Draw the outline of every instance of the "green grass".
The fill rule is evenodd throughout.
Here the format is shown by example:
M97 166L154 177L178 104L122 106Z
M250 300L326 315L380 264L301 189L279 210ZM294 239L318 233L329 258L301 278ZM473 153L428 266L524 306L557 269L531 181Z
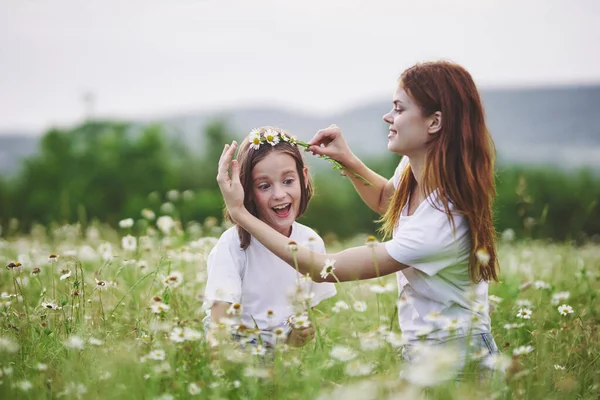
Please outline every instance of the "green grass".
M0 398L13 399L96 398L113 399L191 398L226 399L301 399L324 398L360 399L425 398L456 399L518 398L527 399L597 399L600 395L600 347L597 327L600 321L600 306L597 299L600 288L600 247L531 242L505 243L500 248L501 282L490 286L490 294L503 300L494 305L491 314L495 339L503 354L510 358L517 347L531 345L532 352L511 358L505 374L481 379L468 364L459 383L450 372L449 378L425 390L405 379L409 367L398 354L398 349L384 340L389 329L400 333L394 314L397 289L376 296L370 289L374 281L337 284L339 295L320 304L312 315L321 337L302 348L279 348L272 359L251 355L225 339L212 351L204 338L202 299L206 277L206 259L212 241L176 230L165 239L160 231L151 231L145 244L139 241L136 251L122 251L118 232L100 226L82 233L77 226L63 226L50 232L38 226L30 235L0 241L0 261L5 265L19 260L23 267L0 270ZM173 342L170 334L176 326L202 332L202 339ZM352 349L357 358L349 362L336 361L330 354L335 345ZM440 379L447 370L434 359L417 371ZM170 309L157 315L150 307L157 295ZM177 271L184 277L173 288L163 284L165 278ZM523 301L530 302L531 319L516 317ZM562 303L570 305L574 312L564 317L557 309ZM367 310L361 313L352 308L354 301L365 301ZM44 309L41 302L57 302L61 310ZM569 292L569 297L556 303L552 297L560 292ZM351 309L336 311L336 301L346 301ZM204 232L217 236L220 229L204 226ZM58 262L50 265L48 257L52 252L59 255ZM383 278L385 283L395 283L394 275ZM112 254L107 254L105 242L112 243ZM41 268L39 275L31 275L34 267ZM68 269L72 275L60 281ZM101 290L98 281L104 281L107 285Z

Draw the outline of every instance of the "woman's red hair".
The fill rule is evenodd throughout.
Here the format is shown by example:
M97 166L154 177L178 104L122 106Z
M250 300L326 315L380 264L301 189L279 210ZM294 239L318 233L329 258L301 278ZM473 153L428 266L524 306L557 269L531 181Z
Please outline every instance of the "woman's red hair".
M421 189L426 193L436 191L453 227L454 223L449 208L450 201L455 207L455 211L467 218L472 243L469 272L473 282L498 280L498 266L496 248L496 234L493 223L492 206L495 196L494 166L495 156L495 146L486 126L483 106L476 86L470 74L462 66L448 62L442 61L417 64L403 72L398 83L419 106L424 116L429 116L439 110L442 114L442 129L431 137L428 147ZM389 236L400 219L401 210L408 200L409 195L417 185L409 166L405 171L382 219L382 231ZM489 262L482 264L476 255L479 250L489 254Z

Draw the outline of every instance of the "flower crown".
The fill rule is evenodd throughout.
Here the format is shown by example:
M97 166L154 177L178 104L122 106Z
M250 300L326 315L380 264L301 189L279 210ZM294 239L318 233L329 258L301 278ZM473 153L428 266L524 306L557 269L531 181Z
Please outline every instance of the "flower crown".
M274 146L283 140L285 142L308 149L311 145L306 142L300 141L284 132L280 132L273 128L268 127L266 128L256 128L251 131L248 137L249 147L255 151L259 149L261 145L267 143ZM332 164L333 168L340 171L342 175L346 175L347 170L355 177L361 180L366 184L373 186L373 184L355 172L346 168L343 164L325 155L319 155L319 157L327 160Z
M294 136L290 136L283 132L279 132L274 129L270 128L263 129L257 128L251 131L248 137L251 149L258 150L262 144L267 143L274 147L277 144L282 141L295 145L297 144L297 140Z

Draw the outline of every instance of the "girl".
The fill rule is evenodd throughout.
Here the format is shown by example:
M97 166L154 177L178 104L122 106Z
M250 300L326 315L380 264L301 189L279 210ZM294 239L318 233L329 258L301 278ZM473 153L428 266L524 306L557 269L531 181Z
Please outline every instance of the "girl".
M333 283L314 283L286 265L284 261L261 244L245 229L238 225L225 231L207 258L208 278L204 297L211 305L209 322L220 323L225 316L229 320L238 319L233 331L240 334L246 327L250 330L258 328L262 340L271 344L278 338L292 345L303 345L313 337L314 329L305 321L289 326L288 319L303 308L315 306L323 300L337 294ZM323 240L310 228L295 222L304 212L313 193L312 185L300 151L295 144L295 139L282 131L269 126L253 130L240 147L238 158L240 186L244 194L243 206L247 212L286 239L302 244L308 243L318 253L325 253Z
M285 250L288 239L246 211L243 206L244 194L240 181L240 163L231 159L237 143L226 145L220 161L217 179L231 217L266 247L293 266L295 257L301 273L309 273L315 281L332 281L335 277L320 272L326 257L335 259L335 274L340 281L371 278L396 272L400 295L398 317L401 330L409 345L404 353L407 359L418 341L442 343L454 338L461 345L463 357L469 351L477 351L479 355L497 353L497 348L491 335L487 293L489 280L497 280L497 261L492 214L492 203L495 195L494 176L494 146L485 124L484 112L478 91L469 73L459 65L447 62L428 62L408 68L400 77L392 100L393 108L382 117L389 126L387 150L404 155L392 179L387 180L367 168L350 150L339 128L335 126L319 131L310 142L309 151L334 158L356 174L348 174L364 203L381 214L382 231L393 236L390 241L348 249L329 256L300 247L295 254ZM360 175L373 185L366 185L354 175ZM227 172L231 164L231 179Z

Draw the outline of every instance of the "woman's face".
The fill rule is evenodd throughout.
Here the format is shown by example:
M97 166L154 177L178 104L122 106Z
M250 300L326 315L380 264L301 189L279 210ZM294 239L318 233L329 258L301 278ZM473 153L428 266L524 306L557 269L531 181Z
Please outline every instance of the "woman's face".
M393 106L392 110L383 116L383 120L389 124L388 145L388 149L393 152L405 155L412 159L425 154L429 137L431 122L431 117L424 117L420 108L410 97L402 87L398 87L393 96Z

